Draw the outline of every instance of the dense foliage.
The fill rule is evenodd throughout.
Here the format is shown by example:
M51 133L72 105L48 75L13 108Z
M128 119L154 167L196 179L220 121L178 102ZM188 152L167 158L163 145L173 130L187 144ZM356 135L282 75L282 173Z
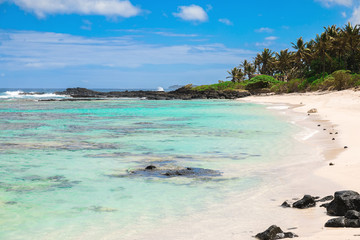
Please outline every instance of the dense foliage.
M352 26L349 22L344 27L340 28L335 25L324 28L324 32L306 43L301 36L292 46L293 51L287 49L276 52L266 48L254 58L254 62L244 61L237 67L235 67L230 71L228 71L231 82L222 82L218 84L196 87L200 90L211 89L215 90L234 89L245 89L249 90L260 89L266 89L279 93L305 91L328 90L339 90L359 86L360 82L360 25ZM257 77L256 74L262 74Z

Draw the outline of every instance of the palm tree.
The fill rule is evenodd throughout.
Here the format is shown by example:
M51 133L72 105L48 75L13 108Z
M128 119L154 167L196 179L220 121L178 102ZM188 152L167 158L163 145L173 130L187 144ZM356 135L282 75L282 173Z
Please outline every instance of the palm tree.
M289 51L288 49L284 49L286 50L281 50L280 53L276 53L275 55L276 61L276 68L279 73L283 76L283 80L286 81L288 80L288 75L290 72L290 71L294 69L294 53Z
M239 82L243 80L244 74L240 68L234 67L234 68L230 70L232 71L227 71L230 76L226 77L227 78L231 78L231 81L234 82Z
M356 60L357 60L359 54L360 38L360 32L359 25L352 26L350 22L344 26L341 30L342 35L344 43L346 44L346 51L348 55L347 58L347 66L350 70L354 71L358 71L359 69L358 65Z
M327 50L331 48L331 37L325 33L320 34L322 35L317 35L314 42L314 47L315 53L314 51L315 56L321 59L322 66L322 70L323 78L326 70L326 61L327 59L331 61L332 59Z
M260 55L258 53L255 59L255 64L261 74L272 75L273 75L273 69L275 60L274 56L274 52L269 49L265 48Z
M296 64L299 69L303 69L304 67L308 66L310 53L311 41L310 43L304 42L303 38L301 37L299 38L298 38L296 43L292 43L294 49L297 50L294 55L295 61Z
M248 79L251 79L253 76L256 70L255 66L250 62L249 62L246 60L244 60L240 65L240 67L242 67L244 75L246 76L247 74Z

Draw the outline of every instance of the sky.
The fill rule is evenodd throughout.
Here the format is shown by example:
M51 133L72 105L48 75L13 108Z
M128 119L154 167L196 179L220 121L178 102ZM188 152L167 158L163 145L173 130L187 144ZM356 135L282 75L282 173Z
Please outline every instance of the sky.
M226 80L228 70L238 65L245 59L252 60L256 53L267 47L275 51L287 48L291 49L291 42L302 36L307 41L322 32L324 26L333 25L342 26L350 21L354 24L360 23L360 0L255 0L251 1L233 0L151 0L0 0L0 88L62 88L71 87L136 89L137 88L153 88L187 84L191 83L195 85L215 83L219 80Z

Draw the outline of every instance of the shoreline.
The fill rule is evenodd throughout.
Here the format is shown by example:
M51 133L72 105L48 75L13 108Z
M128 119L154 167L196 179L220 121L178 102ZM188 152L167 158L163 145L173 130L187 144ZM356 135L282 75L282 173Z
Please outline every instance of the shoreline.
M264 169L258 169L256 173L271 181L259 187L248 190L243 193L235 193L220 203L209 205L207 212L199 212L189 216L163 223L155 229L142 233L131 239L163 239L167 238L178 239L255 239L251 237L266 229L271 225L276 224L285 231L292 231L301 237L297 239L308 239L322 231L325 223L330 217L326 215L326 208L320 208L319 204L314 208L300 210L291 208L283 208L279 206L286 200L295 201L291 198L301 198L306 194L323 197L331 195L338 190L342 190L342 186L333 181L316 174L312 174L314 170L328 167L329 160L336 159L340 145L332 141L328 144L327 134L322 131L318 131L318 122L327 127L332 127L333 123L317 118L310 119L304 114L295 110L303 105L296 103L279 103L268 105L267 109L284 120L293 123L302 129L301 136L290 136L296 143L295 147L300 147L302 152L306 154L306 150L311 149L313 155L308 159L301 159L297 156L292 155L288 158L280 153L279 157L285 159ZM324 149L329 150L329 154L323 154ZM243 97L240 101L248 102Z
M359 191L360 185L356 180L360 169L360 162L357 161L360 152L357 148L357 137L360 132L357 125L360 119L360 93L352 90L343 90L345 91L333 92L297 93L291 94L264 96L253 96L240 99L240 101L261 104L278 104L297 105L291 109L296 114L307 115L307 111L313 108L317 109L319 113L313 113L308 116L308 120L321 125L319 131L324 130L329 134L323 142L318 143L325 159L324 163L314 169L308 174L309 178L311 175L328 180L334 186L339 186L333 191L345 190L350 190ZM358 237L353 235L359 234L359 230L347 228L344 229L340 228L335 229L322 227L319 231L307 236L299 232L299 239L357 239ZM326 215L325 208L322 216L318 216L318 222L324 225L326 221L332 217ZM319 184L317 186L319 193L326 186ZM332 142L336 142L338 146L331 147ZM313 209L309 209L301 211L314 211ZM329 166L330 162L335 165ZM344 149L345 145L349 149ZM327 194L332 195L332 191ZM304 124L299 122L300 125ZM319 141L314 138L313 140Z

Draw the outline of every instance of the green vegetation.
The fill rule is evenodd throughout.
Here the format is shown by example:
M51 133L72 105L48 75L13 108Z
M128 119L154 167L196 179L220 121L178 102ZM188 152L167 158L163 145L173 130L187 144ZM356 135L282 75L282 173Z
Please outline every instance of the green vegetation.
M287 93L296 92L332 90L341 90L360 86L360 25L352 26L350 22L340 29L335 25L323 28L325 31L306 43L301 36L296 42L291 44L294 51L288 49L282 50L278 53L266 48L254 58L253 62L245 60L238 66L228 71L231 81L219 81L218 84L199 86L191 89L200 91L211 90L247 90L251 92L264 92Z

